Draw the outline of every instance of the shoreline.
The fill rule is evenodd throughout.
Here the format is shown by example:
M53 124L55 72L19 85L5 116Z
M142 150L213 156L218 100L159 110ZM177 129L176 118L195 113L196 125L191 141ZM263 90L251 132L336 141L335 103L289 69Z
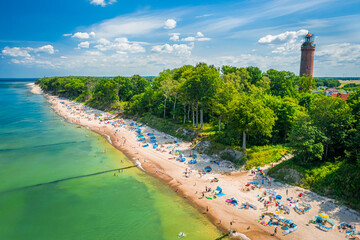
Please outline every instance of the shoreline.
M275 182L271 184L262 184L260 189L243 191L244 185L249 181L259 181L258 176L245 172L231 170L224 172L225 166L218 167L210 165L215 169L212 173L200 176L197 172L201 166L207 165L205 160L211 160L209 156L203 157L205 162L200 162L194 165L186 165L175 160L173 155L168 153L168 148L160 148L166 151L157 151L150 146L145 148L137 141L135 132L129 130L130 120L124 119L125 124L117 128L110 124L107 125L96 120L81 110L82 104L77 103L71 106L71 101L62 99L44 93L47 100L56 113L68 121L85 127L103 136L116 148L125 154L134 164L138 165L139 169L159 179L184 198L201 213L205 214L210 221L223 233L228 233L231 221L232 223L231 229L242 234L238 239L326 239L344 239L345 234L339 233L337 229L327 232L317 229L313 224L307 224L310 219L321 212L325 212L336 222L336 226L341 222L346 221L353 224L359 224L360 217L358 213L345 207L339 207L330 199L323 197L304 189ZM313 209L305 215L299 215L292 210L290 215L284 215L285 218L291 219L298 225L298 229L294 232L284 236L279 229L277 236L270 236L274 231L274 227L259 225L258 220L262 213L262 204L257 201L257 195L268 189L275 190L279 195L286 196L286 190L293 198L301 192L305 194L301 200L311 203ZM208 187L215 189L219 185L226 195L212 200L204 198L200 194ZM239 203L248 202L257 206L257 210L249 209L241 209L225 203L226 199L232 197L239 199ZM144 133L154 133L157 138L163 142L176 140L176 138L144 126ZM157 143L165 146L174 147L178 150L194 153L189 143L178 140L179 146L175 144ZM38 85L29 84L32 94L44 94ZM184 174L188 169L195 172L186 178ZM216 183L210 181L208 177L216 177L220 181ZM275 212L275 207L268 211Z

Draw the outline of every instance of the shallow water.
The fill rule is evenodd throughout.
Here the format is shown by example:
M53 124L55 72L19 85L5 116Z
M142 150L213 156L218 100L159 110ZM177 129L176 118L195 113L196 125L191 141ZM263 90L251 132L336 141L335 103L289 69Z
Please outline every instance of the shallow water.
M25 82L0 82L0 239L143 239L177 239L178 232L186 232L186 239L214 239L222 235L204 216L156 179L152 178L136 168L128 169L114 176L114 172L98 173L104 171L131 165L133 164L120 152L112 147L105 139L86 129L66 122L52 111L43 96L31 94Z

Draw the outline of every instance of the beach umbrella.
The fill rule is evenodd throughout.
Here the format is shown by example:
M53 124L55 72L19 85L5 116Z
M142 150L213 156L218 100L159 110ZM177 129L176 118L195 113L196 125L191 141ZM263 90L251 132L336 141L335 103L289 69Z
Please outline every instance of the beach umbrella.
M276 198L277 199L282 199L282 196L281 195L277 195Z
M251 185L249 184L244 185L247 187Z
M323 218L329 218L329 216L328 215L324 213L320 213L319 216Z

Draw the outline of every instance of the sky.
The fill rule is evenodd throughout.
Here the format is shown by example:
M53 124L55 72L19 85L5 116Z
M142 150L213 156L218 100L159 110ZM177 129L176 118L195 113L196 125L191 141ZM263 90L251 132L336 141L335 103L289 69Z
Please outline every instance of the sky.
M300 58L300 47L304 37L309 32L314 34L316 46L314 68L314 77L360 77L360 0L256 0L230 1L196 0L171 1L157 0L150 1L96 0L63 0L59 1L39 0L13 0L0 2L0 78L15 77L34 77L75 75L88 76L130 76L136 74L144 76L155 76L165 69L176 68L186 64L194 65L200 61L217 66L228 65L240 67L257 66L263 71L270 69L285 70L299 74Z

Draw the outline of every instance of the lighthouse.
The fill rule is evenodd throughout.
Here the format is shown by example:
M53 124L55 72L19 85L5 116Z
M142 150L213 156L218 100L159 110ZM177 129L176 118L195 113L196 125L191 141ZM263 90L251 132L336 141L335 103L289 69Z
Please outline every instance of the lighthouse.
M300 72L300 76L302 76L305 74L309 76L313 76L314 56L315 51L314 36L311 34L309 33L305 36L304 41L301 47L301 53Z

